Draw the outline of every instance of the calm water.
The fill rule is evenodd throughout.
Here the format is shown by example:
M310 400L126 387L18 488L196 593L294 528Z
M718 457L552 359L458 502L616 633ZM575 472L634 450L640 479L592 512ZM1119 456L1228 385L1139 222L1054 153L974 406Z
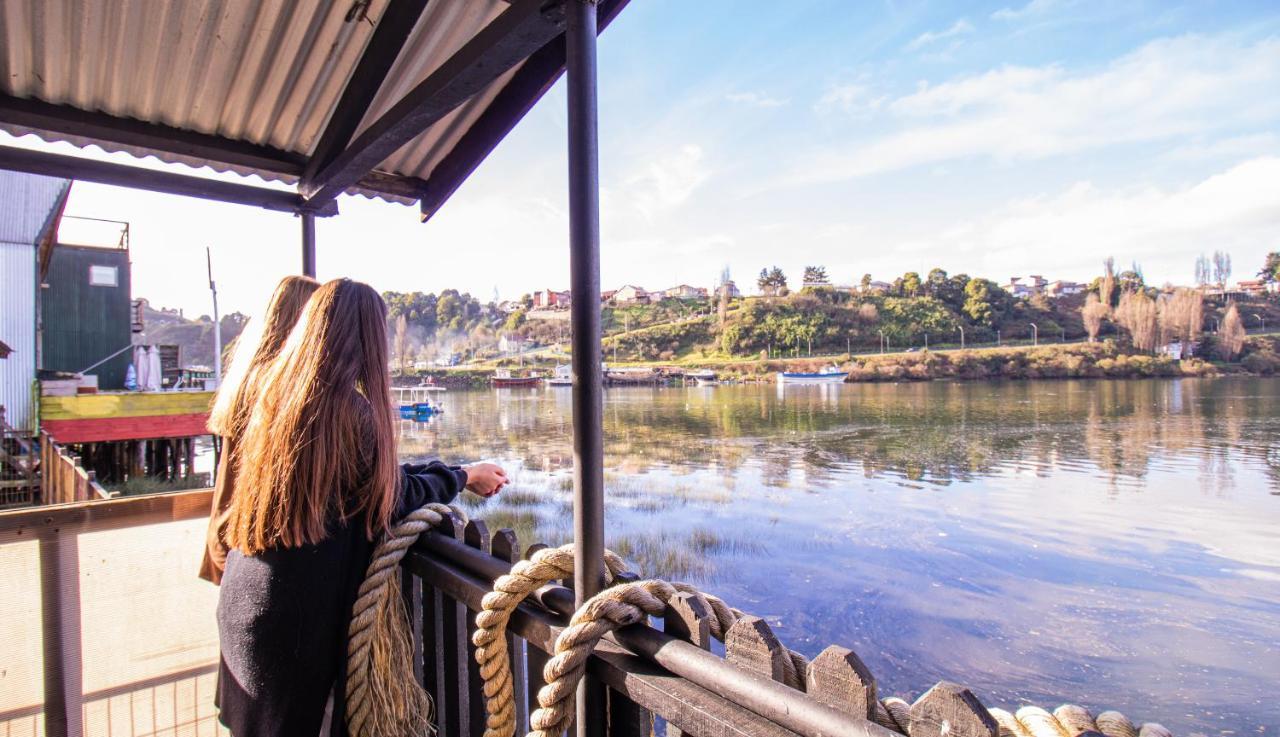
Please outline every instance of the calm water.
M1280 381L1261 379L802 386L738 386L608 390L605 407L609 543L645 574L691 581L768 620L785 643L811 657L833 642L854 648L877 677L883 693L912 698L941 678L967 683L988 705L1082 703L1096 711L1116 707L1135 720L1160 721L1179 734L1277 734L1280 725ZM424 424L403 423L403 455L498 460L515 473L505 499L475 505L492 525L517 527L524 543L566 541L570 527L570 401L567 389L447 392L444 415Z

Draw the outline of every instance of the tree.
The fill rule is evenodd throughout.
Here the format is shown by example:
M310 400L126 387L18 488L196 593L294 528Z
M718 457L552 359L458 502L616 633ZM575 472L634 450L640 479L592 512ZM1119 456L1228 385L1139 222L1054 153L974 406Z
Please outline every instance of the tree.
M395 326L393 344L393 352L400 372L403 373L408 359L409 351L408 328L407 318L403 313L395 319Z
M1211 265L1207 256L1202 254L1197 257L1195 267L1195 280L1197 285L1202 289L1212 282Z
M1235 359L1243 349L1246 333L1235 302L1230 302L1220 324L1217 343L1219 355L1225 360L1229 361Z
M1172 296L1162 301L1160 309L1160 319L1163 341L1168 342L1178 340L1189 344L1199 336L1203 322L1203 295L1198 289L1180 288L1175 291Z
M787 285L787 281L785 276L780 268L773 266L774 267L762 269L757 280L757 285L762 293L768 296L786 295Z
M812 285L825 285L829 284L829 279L824 266L805 266L803 274L803 284L807 286Z
M925 279L924 289L927 295L937 297L942 297L941 292L947 288L948 282L948 275L946 271L940 268L936 267L929 271Z
M878 317L878 310L875 304L870 302L865 302L860 305L858 311L858 317L865 322L871 324L875 323Z
M864 295L870 292L871 287L873 280L872 275L868 273L865 273L860 281L861 290Z
M1129 332L1132 345L1139 351L1154 351L1159 338L1157 308L1155 302L1142 291L1123 292L1120 299L1120 303L1115 312L1117 323Z
M1082 321L1088 335L1090 342L1095 342L1099 334L1103 321L1111 311L1099 299L1097 295L1090 293L1087 298L1081 310Z
M918 295L922 284L921 278L917 272L908 272L902 276L902 293L906 296L914 297Z
M1225 292L1226 284L1232 274L1231 258L1229 254L1223 251L1219 251L1215 250L1212 257L1213 273L1213 280L1218 286L1220 291Z
M1104 261L1104 272L1099 292L1100 301L1109 308L1115 306L1114 296L1116 283L1114 261L1114 257L1107 257Z
M986 279L976 278L970 280L966 286L965 291L966 299L962 310L975 324L991 326L997 318L997 296L1004 291L995 283Z
M723 329L727 320L727 316L729 301L729 286L732 281L729 267L726 264L721 271L718 289L718 323L720 328Z
M1275 283L1280 280L1280 252L1271 252L1267 254L1263 268L1258 273L1258 277L1271 284Z

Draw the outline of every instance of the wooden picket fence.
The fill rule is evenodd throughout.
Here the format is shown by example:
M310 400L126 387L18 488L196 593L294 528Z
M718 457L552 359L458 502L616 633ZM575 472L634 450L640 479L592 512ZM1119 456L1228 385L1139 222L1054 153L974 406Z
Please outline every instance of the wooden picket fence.
M40 440L41 470L41 484L43 503L52 504L77 502L111 498L119 493L110 492L97 482L94 472L85 469L81 466L79 458L57 444L48 433L42 431Z
M952 683L940 682L912 704L896 699L878 700L876 681L852 649L831 645L808 665L802 691L780 683L789 653L762 618L744 616L727 633L724 658L711 651L710 616L690 594L679 594L671 601L659 629L646 623L625 627L606 637L588 663L588 673L608 689L599 709L589 715L609 737L646 737L663 723L667 734L695 737L835 737L908 735L912 737L999 737L999 728L989 712L968 689ZM482 520L461 523L448 517L434 535L424 535L403 560L402 583L415 634L416 670L434 701L441 734L480 737L485 726L481 680L474 660L474 615L492 584L522 555L514 532L504 529L491 534ZM553 585L545 587L518 608L509 625L508 646L517 699L517 735L523 735L543 682L543 668L575 602L571 589ZM532 545L523 553L526 557L546 546Z

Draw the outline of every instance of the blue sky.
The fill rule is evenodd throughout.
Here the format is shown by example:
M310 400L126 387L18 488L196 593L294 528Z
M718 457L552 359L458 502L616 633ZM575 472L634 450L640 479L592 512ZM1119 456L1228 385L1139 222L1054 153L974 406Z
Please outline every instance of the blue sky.
M806 264L824 264L836 282L851 283L868 272L882 279L935 267L998 279L1030 273L1084 280L1096 274L1104 257L1141 264L1150 282L1190 282L1196 254L1222 248L1232 253L1237 279L1253 275L1267 250L1280 250L1280 11L1276 3L1115 3L1038 0L986 4L634 0L600 41L603 280L607 288L633 283L655 289L682 282L709 286L726 264L741 286L752 285L760 267L777 264L795 278ZM486 299L568 284L563 85L556 86L430 223L418 224L415 209L351 198L342 200L343 215L319 224L319 276L349 276L394 290L462 288ZM203 245L213 247L224 308L252 311L276 278L298 268L297 222L288 216L80 183L68 212L133 222L135 294L194 312L207 311L203 280Z

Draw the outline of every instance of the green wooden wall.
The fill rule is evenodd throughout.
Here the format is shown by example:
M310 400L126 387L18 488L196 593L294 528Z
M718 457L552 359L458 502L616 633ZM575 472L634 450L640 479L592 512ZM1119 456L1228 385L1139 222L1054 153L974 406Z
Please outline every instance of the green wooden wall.
M53 249L42 292L42 368L48 370L79 371L131 344L131 293L129 252L125 250L67 246L59 245ZM122 389L132 352L126 352L88 372L99 376L99 389ZM90 266L116 267L117 287L90 284Z

